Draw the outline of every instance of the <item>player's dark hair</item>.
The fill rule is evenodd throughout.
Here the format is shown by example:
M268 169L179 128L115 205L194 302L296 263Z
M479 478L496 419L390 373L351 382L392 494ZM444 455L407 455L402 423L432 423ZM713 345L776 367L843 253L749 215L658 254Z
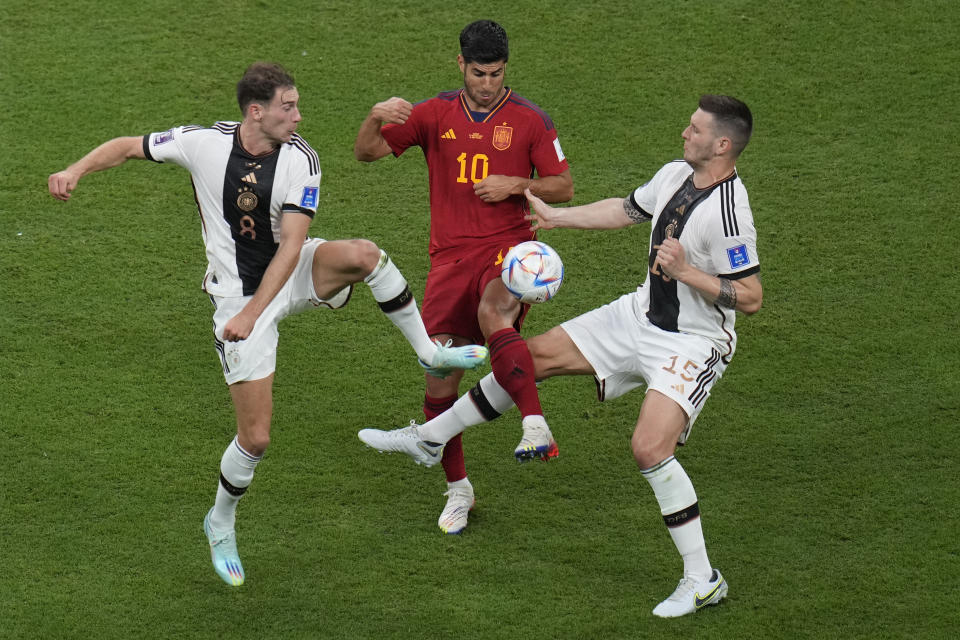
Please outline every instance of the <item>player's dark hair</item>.
M507 62L509 55L508 40L507 35L502 26L495 22L488 20L478 20L467 25L461 32L459 38L461 55L466 63L476 62L482 64L489 64L500 61Z
M746 104L733 97L721 95L702 95L699 101L699 107L704 111L713 115L719 134L730 138L736 155L740 154L746 146L751 136L753 124L752 115Z
M237 85L237 99L241 110L245 116L247 109L251 103L268 104L273 98L277 88L295 87L295 83L293 78L280 64L264 62L255 62L248 67Z

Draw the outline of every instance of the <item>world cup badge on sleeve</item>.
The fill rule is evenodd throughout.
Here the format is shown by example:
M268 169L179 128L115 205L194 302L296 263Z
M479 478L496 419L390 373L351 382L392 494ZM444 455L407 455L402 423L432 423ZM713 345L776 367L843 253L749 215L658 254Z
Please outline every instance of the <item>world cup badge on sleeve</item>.
M304 208L313 209L317 208L317 203L318 187L309 186L303 188L300 206Z
M172 140L174 135L172 129L163 132L158 134L154 137L153 142L153 146L159 146L164 144Z
M745 245L742 244L737 246L727 249L727 255L730 266L733 269L738 269L742 267L747 266L750 262L749 254Z

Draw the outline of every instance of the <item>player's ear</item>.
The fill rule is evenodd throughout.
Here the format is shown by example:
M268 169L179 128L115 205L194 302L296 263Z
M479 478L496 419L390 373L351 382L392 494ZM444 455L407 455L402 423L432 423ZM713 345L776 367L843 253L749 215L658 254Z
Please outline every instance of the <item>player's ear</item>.
M727 136L722 136L718 138L716 145L717 155L725 154L730 152L732 148L732 141Z
M462 54L458 54L457 59L458 65L462 74L464 74L466 65L465 61Z

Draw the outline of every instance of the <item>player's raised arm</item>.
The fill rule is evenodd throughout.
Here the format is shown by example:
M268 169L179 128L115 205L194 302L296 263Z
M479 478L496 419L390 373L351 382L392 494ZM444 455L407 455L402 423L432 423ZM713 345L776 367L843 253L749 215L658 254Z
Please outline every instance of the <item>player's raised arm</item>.
M623 198L611 198L580 206L559 208L552 207L526 189L525 194L530 204L531 211L525 218L531 222L531 230L560 228L597 229L614 229L626 227L639 221L629 216L625 208Z
M48 188L52 196L63 201L68 200L73 190L81 178L88 174L118 166L132 158L145 159L142 143L142 137L137 136L115 138L104 143L91 151L82 158L65 169L49 176L48 181Z
M354 148L354 153L357 160L371 162L379 159L391 153L392 149L382 135L381 130L383 123L404 124L412 113L413 107L411 103L399 97L393 97L385 101L375 104L359 128Z

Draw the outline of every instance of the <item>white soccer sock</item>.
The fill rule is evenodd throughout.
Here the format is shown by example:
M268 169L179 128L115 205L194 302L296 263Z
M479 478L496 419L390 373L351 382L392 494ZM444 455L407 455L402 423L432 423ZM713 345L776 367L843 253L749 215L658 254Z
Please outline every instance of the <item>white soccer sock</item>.
M492 420L513 406L513 402L509 395L495 380L494 375L491 373L486 376L469 392L458 398L452 407L418 428L421 438L429 442L445 443L468 427Z
M460 488L463 489L472 489L472 485L467 477L461 479L453 482L447 482L448 489Z
M227 447L222 457L220 467L220 479L214 508L210 516L210 524L215 531L222 532L234 530L237 506L239 501L252 481L255 469L261 458L250 454L240 446L236 436Z
M693 485L682 466L674 457L670 457L649 469L642 470L643 475L653 489L666 525L674 542L684 561L684 576L699 581L709 580L712 570L706 551L696 494Z
M427 364L431 364L437 348L428 335L414 297L410 291L406 280L386 253L381 249L379 263L370 274L364 278L364 282L369 286L377 303L390 320L397 326L417 353L418 357Z

